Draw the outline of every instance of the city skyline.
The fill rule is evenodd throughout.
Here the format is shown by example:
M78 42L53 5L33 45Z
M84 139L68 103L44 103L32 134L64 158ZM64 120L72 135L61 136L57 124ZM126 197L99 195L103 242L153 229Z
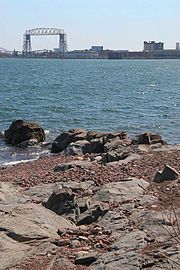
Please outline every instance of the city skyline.
M70 0L65 1L59 0L30 0L32 2L20 0L0 0L0 46L10 50L22 50L23 33L28 29L43 27L54 27L64 29L67 34L68 46L68 50L81 49L88 49L93 45L103 45L105 49L115 49L142 50L144 40L153 40L165 42L165 48L175 48L176 42L180 41L180 15L179 17L180 4L180 0L161 0L157 1L137 0L125 2L120 0L93 0L89 1L77 0L76 1ZM58 45L58 41L57 37L36 37L32 39L33 49L52 49Z

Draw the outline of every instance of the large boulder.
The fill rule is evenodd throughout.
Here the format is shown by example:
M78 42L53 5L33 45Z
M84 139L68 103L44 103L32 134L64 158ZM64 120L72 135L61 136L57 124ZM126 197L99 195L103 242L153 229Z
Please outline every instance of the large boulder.
M152 144L156 144L158 143L163 145L166 144L165 142L160 135L156 133L146 132L144 133L139 135L137 139L137 143L140 144L146 144L150 145Z
M64 188L52 193L47 202L45 206L47 208L51 210L57 214L60 215L67 213L73 213L77 203L75 193L73 193L71 189L65 188Z
M5 138L7 142L8 143L12 145L17 145L25 141L27 141L33 139L37 140L39 142L43 142L45 139L45 133L42 127L41 128L38 124L30 122L23 120L16 120L10 125L9 129L5 130Z
M107 134L107 133L95 131L93 130L89 131L87 133L86 139L89 141L94 139L98 139L106 136Z
M87 133L85 130L81 129L71 129L68 131L64 132L57 137L54 141L52 145L52 152L54 153L58 153L62 151L67 148L70 143L75 142L81 140L85 140Z

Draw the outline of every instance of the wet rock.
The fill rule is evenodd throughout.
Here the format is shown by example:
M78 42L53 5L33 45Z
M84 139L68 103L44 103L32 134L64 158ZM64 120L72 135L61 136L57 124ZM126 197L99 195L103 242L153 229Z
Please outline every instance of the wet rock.
M162 138L159 134L148 132L144 133L139 135L137 140L138 144L145 144L149 145L153 144L157 144L159 143L163 145L164 143L165 145L165 140L164 142Z
M95 261L96 261L98 257L98 253L96 252L86 253L88 252L81 253L83 252L79 252L77 255L76 253L75 264L85 265L89 265Z
M4 133L0 131L0 139L4 139L5 138Z
M25 141L27 141L31 139L34 139L38 141L39 142L43 142L45 139L45 133L42 127L41 128L38 124L22 120L18 120L13 122L12 123L7 131L6 129L5 132L5 138L8 144L17 145Z
M105 163L117 161L121 160L125 160L131 153L131 149L128 150L128 148L120 147L117 148L117 149L109 151L103 156L103 160Z
M127 138L128 139L122 139L118 137L115 137L115 138L107 140L107 141L104 145L104 151L105 153L109 151L111 151L115 149L117 149L121 146L127 147L125 146L131 145L131 140Z
M162 182L168 180L175 180L179 178L180 176L180 175L175 169L168 165L166 165L163 170L162 172L157 172L154 178L154 182L159 182L157 183Z
M63 153L66 155L74 155L72 156L78 155L82 155L88 153L90 145L90 144L91 143L86 140L79 140L75 142L69 144L67 148L65 149Z
M91 141L91 140L100 138L105 137L107 133L103 132L93 131L88 131L86 136L86 140Z
M19 147L24 149L30 147L38 145L39 143L37 139L32 139L24 141L17 145Z
M54 153L58 153L67 148L69 144L80 140L85 140L87 132L85 130L81 129L70 129L70 130L63 133L55 139L52 145L52 152Z
M128 135L127 132L123 131L114 131L116 132L111 132L107 134L106 139L107 140L116 138L120 138L121 140L128 139Z
M86 150L87 152L85 153L103 153L104 151L104 139L102 138L97 138L90 140L90 144L89 144L87 149Z

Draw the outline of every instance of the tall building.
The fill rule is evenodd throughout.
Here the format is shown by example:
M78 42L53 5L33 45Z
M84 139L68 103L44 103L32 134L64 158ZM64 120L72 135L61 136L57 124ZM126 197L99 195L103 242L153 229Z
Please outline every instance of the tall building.
M180 50L180 43L178 41L176 44L176 50Z
M152 52L162 50L164 50L164 43L160 42L151 41L151 42L144 41L144 52Z

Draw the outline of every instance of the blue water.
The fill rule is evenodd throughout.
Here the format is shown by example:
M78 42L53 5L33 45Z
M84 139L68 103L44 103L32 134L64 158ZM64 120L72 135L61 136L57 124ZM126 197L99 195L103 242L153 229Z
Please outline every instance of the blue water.
M49 130L49 138L53 138L62 131L76 127L81 127L89 130L93 129L105 131L118 130L126 130L131 136L146 131L152 131L160 133L169 143L180 143L180 60L59 60L37 59L0 59L0 130L3 131L8 128L12 121L21 118L37 122L44 127L45 130ZM6 155L9 150L3 148L1 143L1 152L6 160ZM1 161L2 154L0 154Z

